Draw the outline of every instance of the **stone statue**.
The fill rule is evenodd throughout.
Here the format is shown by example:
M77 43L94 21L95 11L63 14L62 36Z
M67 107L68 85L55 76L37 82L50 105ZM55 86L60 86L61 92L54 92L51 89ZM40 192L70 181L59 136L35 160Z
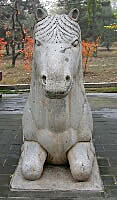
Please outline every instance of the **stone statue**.
M93 129L92 116L91 112L85 93L83 81L82 64L81 32L78 23L79 10L74 9L67 15L62 15L48 16L44 10L40 8L36 12L37 23L34 30L34 48L32 72L32 78L30 95L24 110L23 121L23 130L24 142L22 156L22 173L25 179L32 180L36 180L40 178L42 174L45 161L48 163L58 165L63 165L69 162L70 168L73 178L79 181L87 181L91 175L95 154L94 148L92 142L92 133Z

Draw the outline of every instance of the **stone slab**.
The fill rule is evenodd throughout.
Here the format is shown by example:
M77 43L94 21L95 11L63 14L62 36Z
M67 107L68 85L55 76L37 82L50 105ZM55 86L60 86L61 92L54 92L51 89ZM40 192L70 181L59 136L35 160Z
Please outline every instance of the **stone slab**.
M35 191L33 190L44 191L71 191L86 191L99 192L103 192L103 187L99 172L98 166L97 164L97 160L95 159L93 167L93 171L89 181L85 182L78 182L73 179L70 171L69 166L56 166L48 165L44 166L44 171L40 179L35 181L29 181L24 179L21 173L21 157L18 165L13 175L10 184L11 187L11 191L23 190L22 191L26 190Z

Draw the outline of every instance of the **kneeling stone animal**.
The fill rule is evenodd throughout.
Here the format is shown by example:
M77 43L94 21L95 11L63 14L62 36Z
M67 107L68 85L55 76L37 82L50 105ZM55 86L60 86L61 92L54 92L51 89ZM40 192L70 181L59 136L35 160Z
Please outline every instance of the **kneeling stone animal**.
M23 130L24 142L22 156L22 173L25 179L32 180L36 180L40 178L42 174L45 161L51 164L62 165L69 162L70 168L73 178L79 181L87 181L91 175L95 154L94 148L92 142L92 138L93 124L91 111L86 97L83 83L82 62L81 35L80 26L79 28L78 21L79 11L76 9L72 9L68 16L64 14L62 15L48 16L46 12L43 9L39 8L36 13L37 23L34 29L34 46L32 70L32 76L31 89L29 97L24 110L23 121Z

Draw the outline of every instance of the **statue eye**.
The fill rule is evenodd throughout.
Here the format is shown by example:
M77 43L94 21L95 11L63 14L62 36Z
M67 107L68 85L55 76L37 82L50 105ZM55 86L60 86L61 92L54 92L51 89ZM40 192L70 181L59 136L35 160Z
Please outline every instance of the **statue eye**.
M35 43L38 47L39 46L41 45L40 41L39 41L35 39Z
M78 46L79 42L80 41L76 40L71 44L75 47Z

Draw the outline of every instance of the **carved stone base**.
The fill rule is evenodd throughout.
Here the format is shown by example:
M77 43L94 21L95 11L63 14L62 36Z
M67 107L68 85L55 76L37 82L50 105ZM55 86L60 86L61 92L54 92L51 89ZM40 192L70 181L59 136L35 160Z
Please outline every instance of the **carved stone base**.
M98 192L102 192L103 191L103 187L99 172L98 165L97 166L97 162L96 158L94 162L92 174L88 182L76 182L73 178L70 171L69 167L63 166L59 166L45 165L44 167L44 171L40 179L35 181L29 181L24 179L21 172L21 157L20 160L15 172L12 177L10 184L12 192L13 191L20 190L34 190L45 191L43 190L50 191L66 191L70 190L75 191L90 191L94 192L94 191Z

